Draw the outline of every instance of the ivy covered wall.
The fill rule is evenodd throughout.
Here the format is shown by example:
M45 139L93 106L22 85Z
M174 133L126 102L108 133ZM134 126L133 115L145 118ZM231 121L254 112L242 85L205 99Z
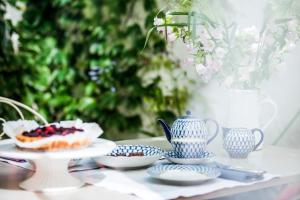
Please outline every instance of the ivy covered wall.
M161 134L157 129L156 119L160 117L171 121L184 110L188 94L185 85L180 84L180 80L185 78L185 73L180 68L177 62L170 59L165 47L165 40L157 34L152 35L147 47L142 51L147 31L152 27L154 17L158 11L157 5L154 0L120 0L116 1L106 0L46 0L10 1L6 2L0 0L0 95L20 101L32 107L38 111L50 121L65 120L79 118L85 121L94 121L99 123L105 131L104 137L115 139L132 138L141 133L153 136ZM5 18L5 11L8 3L22 11L22 19L15 27L9 19ZM7 119L17 119L17 114L8 106L0 105L0 117ZM16 48L11 39L17 36L19 44ZM27 118L31 119L33 117L27 114Z

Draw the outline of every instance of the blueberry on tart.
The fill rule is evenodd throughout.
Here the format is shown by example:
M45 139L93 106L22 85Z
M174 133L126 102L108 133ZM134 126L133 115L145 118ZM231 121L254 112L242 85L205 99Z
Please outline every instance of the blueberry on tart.
M80 120L68 121L63 121L49 124L41 126L35 121L22 120L16 121L10 121L3 123L3 130L7 135L13 139L18 147L23 148L37 150L43 150L47 151L65 149L71 149L83 147L87 146L103 133L102 129L95 123L84 123Z

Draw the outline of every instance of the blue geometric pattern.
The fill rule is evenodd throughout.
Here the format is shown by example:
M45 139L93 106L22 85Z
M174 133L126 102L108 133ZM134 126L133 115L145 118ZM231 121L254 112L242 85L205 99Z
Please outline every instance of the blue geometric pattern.
M227 133L223 135L223 145L225 149L228 153L230 157L235 158L245 158L247 157L249 153L253 151L255 147L255 137L251 130L244 128L231 128Z
M205 151L201 152L200 151L197 158L209 159L215 157L215 154L211 152ZM178 152L173 151L169 151L164 154L165 157L178 158L183 158L178 155Z
M198 158L200 155L201 157L202 152L206 151L206 141L198 142L200 141L190 142L173 141L172 143L173 151L177 153L177 157L182 158Z
M172 140L176 139L189 138L200 138L206 141L209 139L209 134L204 121L197 119L192 119L194 118L188 119L190 118L187 118L183 119L177 119L173 125L171 129L172 136Z
M220 170L218 167L211 165L189 165L171 164L160 164L156 165L147 169L147 173L153 176L158 176L163 173L169 170L191 171L197 172L201 174L203 174L211 178L215 178L221 175Z
M159 148L153 146L139 145L117 145L117 147L109 154L107 155L112 156L116 156L121 154L122 155L129 156L130 153L139 153L143 152L144 156L150 156L159 155L163 155L164 151Z

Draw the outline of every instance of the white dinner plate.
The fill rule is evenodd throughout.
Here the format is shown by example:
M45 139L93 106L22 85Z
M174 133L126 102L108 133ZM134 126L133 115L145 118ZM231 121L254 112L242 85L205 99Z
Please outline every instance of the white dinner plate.
M159 148L153 146L137 145L118 145L111 153L105 156L97 157L93 158L98 164L107 166L113 168L136 168L150 165L162 157L163 153L163 151ZM144 155L137 156L133 156L129 155L132 153L141 153Z
M202 183L202 182L217 178L221 175L220 170L216 167L212 165L188 165L168 164L159 164L152 167L148 168L147 173L152 177L160 180L169 182L174 183Z
M53 151L30 151L18 148L14 143L12 139L9 139L0 141L0 156L11 158L24 159L35 160L43 158L61 159L74 158L83 158L104 155L110 152L117 145L113 142L105 139L98 138L90 145L89 146L77 149L73 149Z

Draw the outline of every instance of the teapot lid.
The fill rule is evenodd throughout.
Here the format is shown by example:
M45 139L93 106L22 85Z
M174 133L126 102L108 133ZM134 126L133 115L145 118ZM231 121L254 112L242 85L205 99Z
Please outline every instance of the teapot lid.
M187 110L186 113L187 114L178 118L180 119L195 119L197 118L193 117L190 110Z

